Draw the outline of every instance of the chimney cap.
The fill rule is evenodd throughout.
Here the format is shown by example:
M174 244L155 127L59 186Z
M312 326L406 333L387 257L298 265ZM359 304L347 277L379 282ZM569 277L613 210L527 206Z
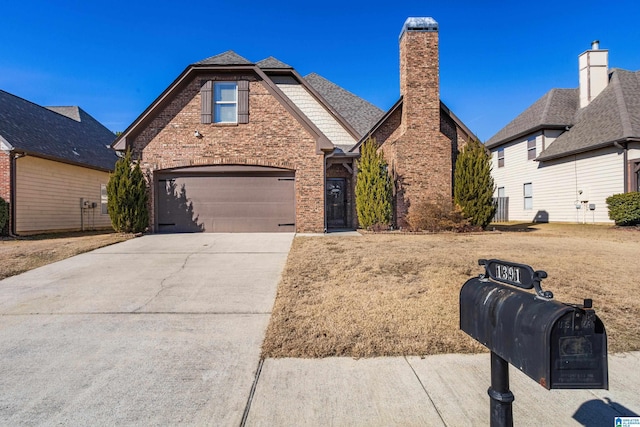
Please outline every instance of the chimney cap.
M599 40L594 40L591 44L591 50L599 50Z
M406 31L410 31L423 32L438 32L438 24L433 17L408 17L405 22L399 37L400 40Z

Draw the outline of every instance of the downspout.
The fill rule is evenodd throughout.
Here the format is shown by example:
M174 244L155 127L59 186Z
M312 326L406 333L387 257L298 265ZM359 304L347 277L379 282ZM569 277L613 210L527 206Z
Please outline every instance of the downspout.
M629 178L628 167L628 142L624 142L624 146L619 142L617 141L612 144L617 148L623 150L623 193L627 193L629 191L628 182Z

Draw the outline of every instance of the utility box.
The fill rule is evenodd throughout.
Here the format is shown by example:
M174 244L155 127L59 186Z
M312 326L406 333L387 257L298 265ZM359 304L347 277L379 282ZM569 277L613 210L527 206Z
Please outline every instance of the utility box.
M460 328L489 349L547 389L608 389L607 340L604 326L591 307L591 301L586 299L583 305L564 304L552 299L552 293L542 291L539 281L547 275L541 271L534 272L530 266L497 260L479 260L480 264L485 265L485 274L467 281L460 290ZM536 294L518 288L530 289L536 287Z

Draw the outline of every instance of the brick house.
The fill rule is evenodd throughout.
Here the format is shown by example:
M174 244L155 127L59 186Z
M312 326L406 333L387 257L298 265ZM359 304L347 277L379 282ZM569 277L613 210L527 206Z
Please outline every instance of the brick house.
M117 150L130 149L148 176L151 196L151 225L154 232L204 231L208 232L267 231L321 232L325 230L357 227L354 197L356 166L360 144L370 136L376 137L389 161L398 186L396 207L398 223L402 226L410 201L442 194L451 196L454 158L459 141L474 136L440 101L438 83L438 41L437 24L432 18L410 18L404 25L400 40L401 98L387 113L315 73L302 77L290 66L272 57L254 63L230 51L190 65L123 133L113 146Z
M0 196L9 203L9 234L23 235L48 232L111 228L111 221L106 209L107 196L106 186L117 159L116 153L108 147L116 136L78 106L43 107L11 94L0 90Z

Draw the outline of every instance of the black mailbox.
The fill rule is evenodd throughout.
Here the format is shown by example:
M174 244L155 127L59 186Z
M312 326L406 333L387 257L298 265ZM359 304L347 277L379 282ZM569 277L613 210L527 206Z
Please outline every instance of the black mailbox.
M485 274L467 281L460 291L460 328L503 359L519 369L547 389L608 389L607 340L604 325L591 308L591 301L586 299L584 305L568 305L552 300L552 293L542 291L539 281L547 275L542 271L534 272L530 266L497 260L479 260L486 268ZM528 289L536 287L536 294L495 282L501 282Z

